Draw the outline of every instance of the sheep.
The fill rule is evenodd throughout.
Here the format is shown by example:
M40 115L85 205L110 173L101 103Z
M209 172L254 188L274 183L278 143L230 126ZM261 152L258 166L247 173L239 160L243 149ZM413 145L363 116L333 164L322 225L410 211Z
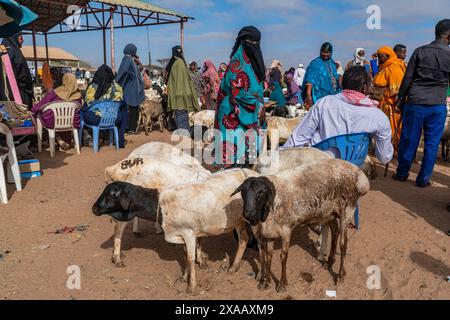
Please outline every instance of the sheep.
M210 129L214 127L215 114L215 110L203 110L196 113L191 112L189 115L190 124L191 126L195 125L204 126Z
M360 168L371 181L376 180L377 176L377 169L376 165L374 161L370 155L368 155L365 160L363 164Z
M124 267L121 257L121 241L124 230L129 221L137 217L152 221L156 221L156 217L158 201L158 190L154 189L147 189L124 182L115 182L108 185L93 206L91 211L97 216L108 215L116 220L114 243L114 247L112 261L117 267Z
M333 158L333 157L330 153L321 151L318 149L310 147L304 147L300 148L294 148L281 150L274 153L270 151L261 155L252 169L264 175L272 175L285 170L294 168L304 164L311 163L318 160ZM375 180L377 177L377 172L375 163L371 157L367 156L364 163L360 168L370 180Z
M152 142L143 145L131 152L128 158L151 157L161 160L166 160L178 165L187 166L195 170L202 170L203 168L202 164L198 160L187 153L182 151L190 148L185 148L181 149L176 146L169 144L161 142Z
M300 117L289 119L278 117L270 117L267 121L267 132L268 138L271 143L271 150L275 150L277 145L275 144L278 142L283 145L288 139L295 129L300 123L303 118Z
M210 172L202 167L196 169L193 167L178 165L163 159L159 160L152 157L138 157L134 158L130 157L113 166L108 167L105 171L105 180L107 184L120 181L130 183L142 187L160 191L168 187L181 183L189 182L204 179L210 176ZM120 259L120 240L117 245L115 242L114 255L114 263L119 267L124 266ZM116 229L116 238L121 239L124 226L123 223L117 222ZM133 231L135 236L139 236L139 226L138 217L134 220ZM158 234L162 232L159 225L156 221L155 227Z
M252 170L244 169L231 169L214 174L205 180L175 186L164 190L160 193L159 202L163 228L166 241L173 244L184 244L186 249L187 268L185 270L184 277L188 282L187 292L191 293L196 289L195 258L199 256L198 251L202 247L196 243L199 238L221 235L236 230L239 238L239 244L236 257L228 272L235 272L239 269L241 260L248 241L248 235L242 212L243 205L241 197L238 195L230 198L231 193L248 177L256 177L260 175Z
M450 162L449 156L450 150L450 112L449 112L446 119L445 127L443 135L441 139L442 149L442 157L444 162Z
M293 148L274 152L270 151L260 156L254 166L254 170L264 175L272 175L285 170L290 169L319 160L332 158L331 155L315 148L303 147L305 148Z
M154 101L150 100L144 100L139 107L139 113L138 126L136 129L136 133L138 133L140 127L143 127L147 136L152 130L153 124L157 122L162 133L164 130L163 115L163 111L162 107L161 102Z
M314 163L287 170L272 176L249 178L231 194L241 193L244 202L243 211L245 220L249 222L260 245L260 271L257 279L261 290L268 288L270 282L271 264L273 252L273 240L279 238L283 241L281 254L282 268L281 278L275 289L279 292L284 292L287 286L286 265L292 231L296 226L326 224L331 228L332 241L331 250L328 260L328 268L331 272L335 259L337 240L340 233L341 264L337 279L343 281L346 274L344 266L347 247L347 228L354 215L359 197L368 193L370 186L367 178L360 169L348 162L336 159L325 159Z

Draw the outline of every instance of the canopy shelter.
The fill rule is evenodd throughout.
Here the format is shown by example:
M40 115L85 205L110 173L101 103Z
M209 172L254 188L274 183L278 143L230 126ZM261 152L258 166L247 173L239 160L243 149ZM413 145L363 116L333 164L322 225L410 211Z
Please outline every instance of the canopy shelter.
M76 32L97 31L102 31L103 37L103 59L105 64L107 59L106 42L106 30L110 29L111 68L115 71L114 44L114 30L126 28L170 24L180 24L180 42L183 47L184 41L184 23L194 18L175 11L160 7L141 0L97 0L93 1L83 0L18 0L18 2L26 6L40 16L26 30L32 31L34 52L36 71L37 69L36 34L41 34L45 37L46 57L48 61L48 44L47 35Z

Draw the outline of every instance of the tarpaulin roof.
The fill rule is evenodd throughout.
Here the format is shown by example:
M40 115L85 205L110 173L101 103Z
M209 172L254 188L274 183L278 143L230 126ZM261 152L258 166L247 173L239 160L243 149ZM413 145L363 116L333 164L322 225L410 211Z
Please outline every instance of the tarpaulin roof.
M141 10L141 16L144 12L160 14L166 16L171 16L186 20L193 18L175 11L163 8L142 0L97 0L93 1L83 0L18 0L18 2L29 8L39 15L39 17L34 24L34 28L36 32L47 32L49 31L69 17L73 15L72 6L77 6L81 8L91 6L94 12L88 12L90 15L98 15L89 19L94 22L101 13L96 9L101 5L116 7L120 6L125 8ZM31 26L26 29L31 30ZM137 27L139 24L135 23Z

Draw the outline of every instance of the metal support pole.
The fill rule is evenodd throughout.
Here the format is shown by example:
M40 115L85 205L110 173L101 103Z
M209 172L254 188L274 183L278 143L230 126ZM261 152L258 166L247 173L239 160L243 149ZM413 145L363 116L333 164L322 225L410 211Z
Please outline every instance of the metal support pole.
M35 83L37 83L38 75L38 66L37 55L36 40L36 36L34 24L32 26L32 38L33 46L34 64L34 71Z
M44 36L45 43L46 57L46 61L49 65L49 56L48 41L47 33L45 33Z
M104 28L102 28L103 40L103 63L106 64L107 64L107 60L106 43L106 29Z
M111 7L110 16L111 17L110 22L110 37L111 55L111 68L115 74L115 57L114 53L115 49L114 42L114 16L115 8L113 7Z
M183 18L180 23L180 44L183 50L184 50L184 23Z

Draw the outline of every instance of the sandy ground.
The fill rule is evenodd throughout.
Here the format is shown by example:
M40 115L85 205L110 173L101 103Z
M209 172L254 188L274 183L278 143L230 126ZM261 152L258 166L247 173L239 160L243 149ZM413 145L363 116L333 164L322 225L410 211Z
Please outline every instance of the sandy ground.
M347 277L345 282L336 286L329 272L321 268L316 258L316 252L313 243L318 237L306 228L297 228L289 251L288 270L289 287L287 293L277 294L273 285L268 291L259 291L254 276L257 254L247 251L240 271L234 276L221 271L228 265L227 256L235 257L236 243L231 235L207 239L203 242L210 259L209 268L201 270L197 267L199 290L195 295L185 295L186 284L175 280L181 276L184 265L183 248L166 243L163 237L156 235L152 223L143 223L143 238L134 238L130 224L124 233L123 248L125 268L116 268L111 262L114 224L106 217L95 217L91 212L92 205L104 188L103 169L123 159L136 147L151 140L168 141L169 135L156 132L147 137L143 135L131 137L126 149L117 153L113 147L104 147L96 156L90 148L83 148L81 156L76 156L72 150L66 153L58 152L56 158L50 160L48 151L38 155L44 173L42 177L27 182L22 192L15 192L13 187L9 186L10 201L9 205L0 205L0 252L11 251L0 260L0 299L326 299L325 290L336 290L338 299L450 299L450 283L445 280L450 274L450 238L445 234L450 228L450 214L446 210L446 205L450 200L450 168L442 163L437 166L433 187L425 190L416 188L412 180L404 184L382 177L383 168L378 168L379 177L371 186L372 191L360 201L361 231L350 230L347 260ZM72 264L81 268L81 290L69 290L66 285L68 276L66 270ZM369 290L366 285L368 277L367 268L373 265L380 266L382 282L380 290ZM88 223L87 231L56 235L47 233L68 226L74 226ZM273 263L274 278L280 279L279 247L278 243Z

